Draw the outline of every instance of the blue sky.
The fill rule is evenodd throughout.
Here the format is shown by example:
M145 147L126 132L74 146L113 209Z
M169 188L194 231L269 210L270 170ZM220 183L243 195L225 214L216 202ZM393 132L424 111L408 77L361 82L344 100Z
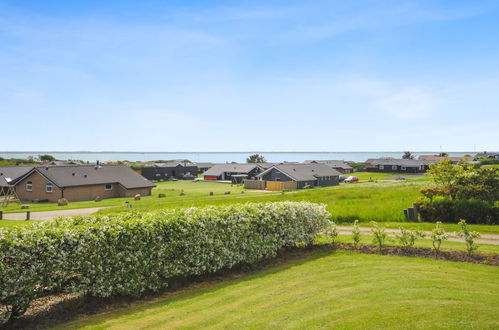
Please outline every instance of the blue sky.
M0 150L239 151L365 151L420 150L477 151L499 149L499 1L493 1L215 1L0 1L0 113L4 121Z

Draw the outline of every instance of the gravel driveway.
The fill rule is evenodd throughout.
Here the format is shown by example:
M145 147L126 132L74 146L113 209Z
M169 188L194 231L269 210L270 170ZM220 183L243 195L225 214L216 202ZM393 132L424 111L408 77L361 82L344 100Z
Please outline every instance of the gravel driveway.
M48 220L58 217L85 216L92 214L100 210L105 209L110 207L96 207L92 208L71 209L63 210L31 212L30 217L31 220ZM20 213L8 213L3 215L3 218L9 220L26 220L26 212L22 212Z

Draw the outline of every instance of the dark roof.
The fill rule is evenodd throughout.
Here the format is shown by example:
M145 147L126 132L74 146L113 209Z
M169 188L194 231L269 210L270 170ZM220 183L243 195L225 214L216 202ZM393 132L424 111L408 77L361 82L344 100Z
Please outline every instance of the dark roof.
M38 172L50 181L59 187L65 187L117 183L128 189L135 188L155 187L153 183L137 173L129 167L124 165L106 165L98 166L83 165L79 166L47 166L34 168L33 170Z
M288 176L292 179L296 181L314 181L319 177L334 176L338 176L343 174L333 169L329 166L321 163L311 163L307 164L301 163L282 163L275 165L263 172L258 175L260 177L274 168L280 171Z
M1 167L0 168L0 186L2 186L13 185L18 179L22 177L34 168L33 166L3 166Z
M192 164L196 166L199 168L208 168L213 166L216 164L209 162L196 162Z
M230 163L226 164L217 164L212 167L205 172L204 171L203 175L210 176L219 176L223 173L248 173L258 167L260 168L262 167L258 165L260 164L253 163L247 164Z
M306 163L320 163L325 164L333 168L334 168L349 169L347 170L353 169L349 164L342 160L307 160L303 162Z
M422 165L427 165L433 163L436 161L428 160L404 159L386 158L380 158L378 159L369 159L365 162L372 165L378 165L389 166L394 165L408 167L418 167Z

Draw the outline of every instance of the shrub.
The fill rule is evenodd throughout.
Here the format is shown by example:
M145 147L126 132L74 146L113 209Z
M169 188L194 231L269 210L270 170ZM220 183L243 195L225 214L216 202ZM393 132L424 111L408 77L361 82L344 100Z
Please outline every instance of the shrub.
M433 229L431 237L432 239L432 244L434 249L437 254L440 252L440 249L442 241L447 240L448 237L445 231L441 226L442 222L436 222L436 226L435 229Z
M474 242L475 239L480 237L479 233L475 231L469 231L467 227L466 221L462 218L460 222L459 221L460 229L458 235L464 239L466 244L468 254L472 254L474 250L475 251L478 247Z
M326 236L331 242L333 244L335 243L335 239L338 237L338 233L336 225L333 221L330 221L330 223L324 232Z
M377 245L380 251L381 251L383 246L384 246L387 239L387 235L384 228L380 227L379 226L377 222L373 221L371 221L372 226L371 231L373 235L373 244Z
M253 264L263 259L275 256L279 249L300 243L311 244L316 234L326 229L330 215L322 204L282 202L278 203L252 203L220 207L178 209L152 213L125 213L110 217L104 216L61 218L27 228L18 227L0 230L0 302L4 307L4 320L23 314L33 299L49 293L76 292L101 297L120 295L137 296L146 291L154 291L166 287L170 279L211 273L240 264Z
M419 238L424 238L425 236L424 232L422 231L415 231L407 230L403 228L400 228L400 234L395 235L398 238L401 245L406 248L413 247L415 243L415 241Z
M420 203L419 212L423 221L434 222L439 221L457 223L462 218L466 219L468 223L479 224L499 224L499 202L492 203L487 201L475 199L453 200L441 197L436 197L431 201L423 201Z
M361 234L358 224L359 221L355 219L352 231L352 239L355 247L357 247L360 242Z

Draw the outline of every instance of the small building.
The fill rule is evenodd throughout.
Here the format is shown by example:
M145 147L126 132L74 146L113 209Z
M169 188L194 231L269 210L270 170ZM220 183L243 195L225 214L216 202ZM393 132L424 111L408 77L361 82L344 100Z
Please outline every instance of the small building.
M242 164L236 163L228 163L226 164L219 164L215 165L203 173L205 180L224 180L231 181L236 183L240 183L245 179L255 179L257 175L263 171L262 165L255 163Z
M181 179L187 174L197 176L198 172L198 168L195 164L189 163L174 162L170 163L155 163L141 167L132 167L136 172L149 180L154 181L162 181L174 179Z
M15 183L22 177L34 168L33 166L0 166L0 196L4 196L10 192L10 187L14 187Z
M429 164L437 162L436 161L429 160L401 159L389 158L382 158L378 159L368 159L366 162L366 170L374 172L399 173L422 173L426 172L429 168Z
M198 169L198 174L202 174L215 165L214 163L206 162L195 162L197 163L193 163Z
M499 152L482 152L484 153L479 153L475 155L475 159L491 158L495 159L499 159Z
M319 163L327 165L337 171L344 174L347 173L353 173L354 169L349 164L342 160L307 160L303 163Z
M328 165L320 163L310 163L306 164L302 163L280 163L282 164L277 164L264 171L258 175L258 179L269 182L287 182L291 181L296 182L296 188L299 189L307 187L339 185L339 177L341 173L333 169Z
M15 186L15 190L20 200L26 202L56 202L63 197L69 201L77 201L94 200L97 198L132 197L138 194L145 196L151 195L151 190L155 185L151 182L134 171L128 166L120 165L82 165L78 166L51 166L37 167L33 168L16 181Z

